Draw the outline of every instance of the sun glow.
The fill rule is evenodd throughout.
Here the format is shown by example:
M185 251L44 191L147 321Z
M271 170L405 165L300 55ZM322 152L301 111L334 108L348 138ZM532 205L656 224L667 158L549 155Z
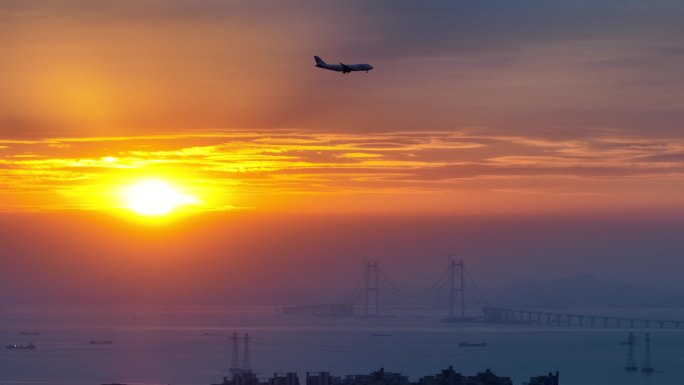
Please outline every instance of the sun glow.
M146 179L124 188L123 195L125 207L140 215L147 216L163 216L169 214L182 205L197 204L198 200L194 197L184 193L178 188L167 182L155 179Z

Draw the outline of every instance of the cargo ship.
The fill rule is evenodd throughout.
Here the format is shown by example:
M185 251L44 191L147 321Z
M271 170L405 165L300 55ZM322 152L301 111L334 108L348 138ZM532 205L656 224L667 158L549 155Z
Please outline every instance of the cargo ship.
M36 349L36 347L33 343L29 343L27 344L12 344L6 345L6 349L13 350L32 350Z
M459 348L460 347L485 347L487 346L487 342L473 343L466 341L462 341L458 343Z

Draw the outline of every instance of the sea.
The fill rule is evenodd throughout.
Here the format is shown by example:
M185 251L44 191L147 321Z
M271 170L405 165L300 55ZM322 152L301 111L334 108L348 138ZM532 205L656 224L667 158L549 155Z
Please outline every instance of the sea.
M231 333L249 334L249 365L259 377L270 377L277 372L297 372L303 384L306 372L328 371L337 376L368 373L383 368L387 371L401 373L415 381L422 376L435 374L451 365L460 374L471 375L490 369L497 375L511 377L515 385L527 383L530 377L559 371L561 385L653 385L684 384L684 329L672 330L650 329L653 373L624 372L629 348L619 342L626 340L628 329L602 328L569 328L504 325L444 323L440 314L408 314L380 317L340 317L336 318L284 315L279 307L161 306L116 307L4 306L0 310L0 384L62 384L66 385L119 383L133 385L171 384L176 385L201 385L218 384L229 373L232 357ZM684 309L603 309L599 311L586 309L575 313L661 319L684 320ZM645 329L634 329L637 341L634 347L637 367L643 366ZM30 342L36 345L36 350L7 350L3 345ZM458 347L460 341L488 344L484 347ZM240 365L244 365L244 339L239 340ZM91 340L113 342L109 344L90 344Z

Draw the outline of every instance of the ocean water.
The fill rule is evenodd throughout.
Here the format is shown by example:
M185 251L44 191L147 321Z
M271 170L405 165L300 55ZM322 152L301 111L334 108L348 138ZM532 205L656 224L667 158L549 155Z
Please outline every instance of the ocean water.
M627 359L627 347L618 343L626 338L627 329L564 329L544 327L445 324L438 315L423 316L415 315L375 318L327 318L281 315L276 308L260 307L5 307L0 310L0 341L1 345L33 342L38 348L32 351L0 349L0 384L100 384L104 383L204 385L220 382L230 366L232 345L228 337L231 332L250 333L251 367L261 377L269 377L275 372L297 371L302 381L306 371L329 371L334 375L365 374L383 367L388 371L404 373L414 380L452 365L456 371L468 376L489 368L497 374L512 377L515 384L522 384L531 377L559 370L562 385L663 385L684 383L684 330L651 330L654 373L628 373L623 370ZM663 319L684 319L684 311L662 310L603 310L603 314ZM637 366L641 366L643 359L643 330L635 330L639 340L635 346ZM488 342L488 347L457 347L459 341ZM112 345L94 345L87 342L94 340L113 340ZM20 335L21 331L39 332L39 335ZM372 336L376 332L392 334L388 336ZM584 309L584 314L599 313Z

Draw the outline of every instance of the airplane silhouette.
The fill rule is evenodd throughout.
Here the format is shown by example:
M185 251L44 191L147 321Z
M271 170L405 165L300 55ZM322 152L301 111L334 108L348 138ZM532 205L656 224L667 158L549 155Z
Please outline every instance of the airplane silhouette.
M369 64L346 64L342 63L338 64L328 64L318 56L314 56L316 63L316 67L343 73L344 74L356 71L366 71L367 73L374 68Z

